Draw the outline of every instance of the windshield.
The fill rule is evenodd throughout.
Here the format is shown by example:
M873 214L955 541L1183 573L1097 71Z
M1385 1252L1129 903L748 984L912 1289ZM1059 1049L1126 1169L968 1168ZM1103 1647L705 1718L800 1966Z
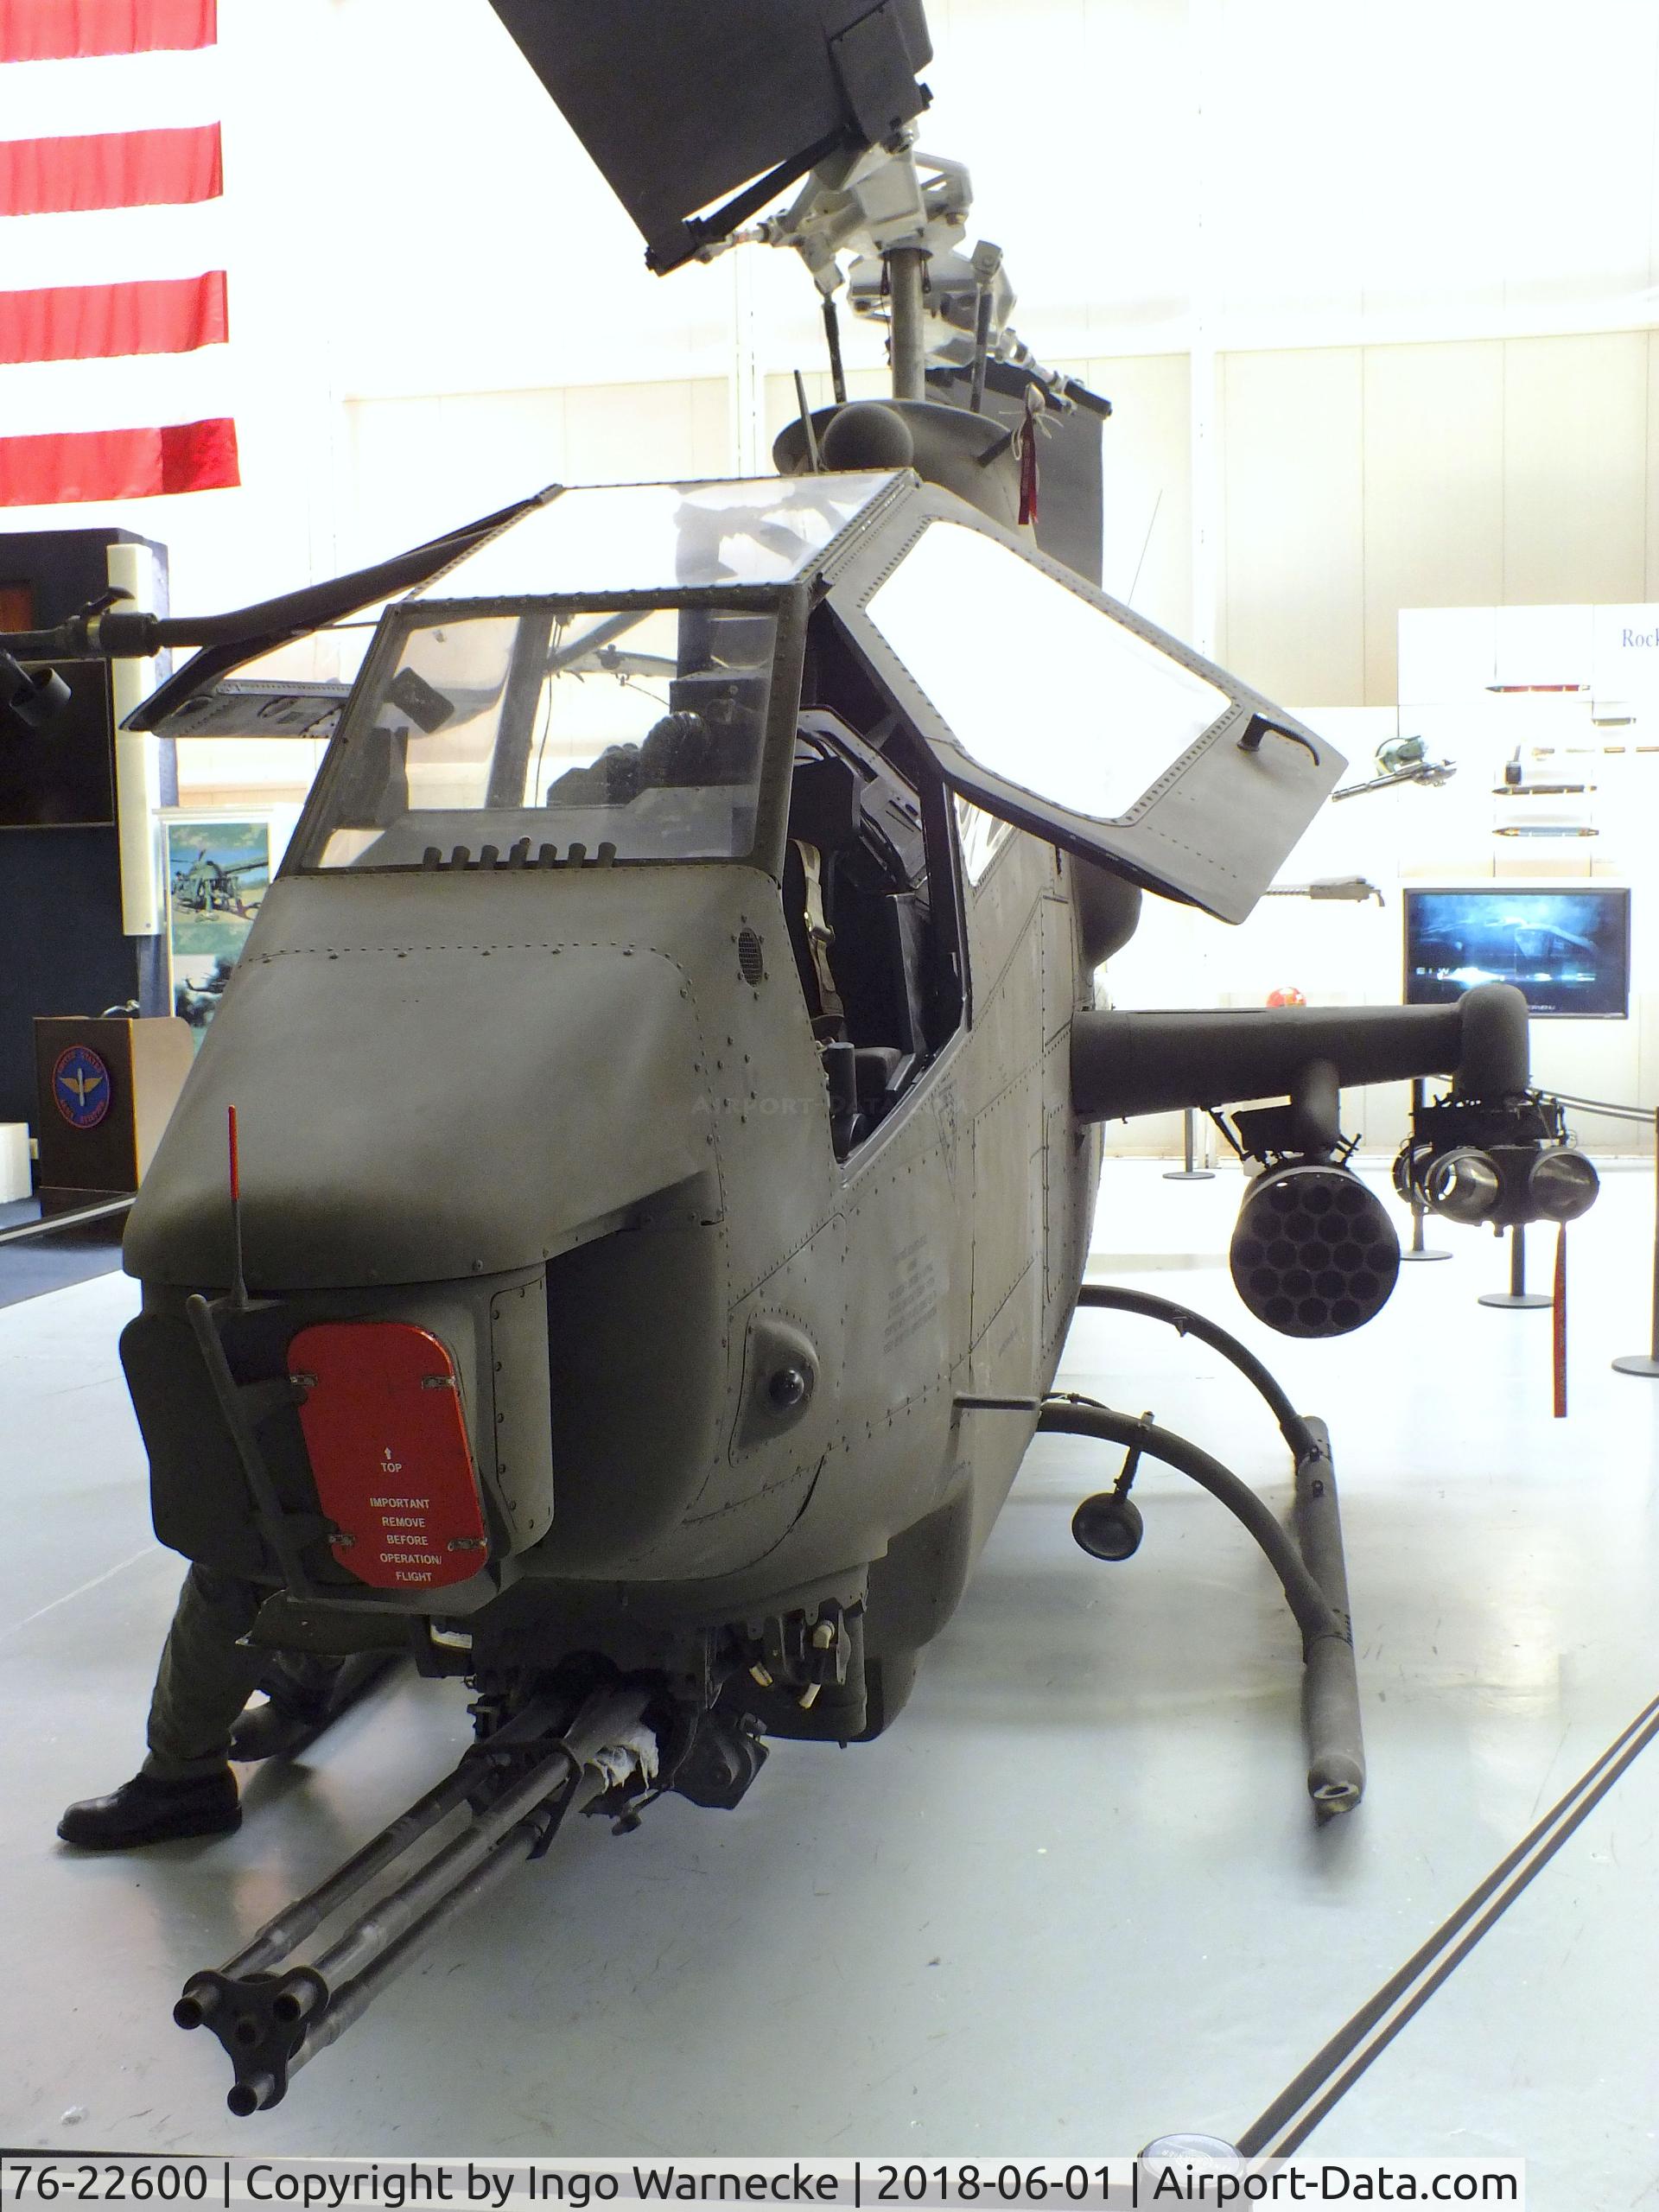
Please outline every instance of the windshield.
M808 575L846 529L890 491L897 479L884 474L847 474L699 484L629 486L571 490L521 517L433 580L414 596L432 601L519 599L539 595L688 590L739 585L783 585Z
M776 613L704 603L622 612L543 607L505 614L416 614L372 689L352 707L299 865L311 869L555 865L567 860L678 861L743 857L752 849L777 626Z

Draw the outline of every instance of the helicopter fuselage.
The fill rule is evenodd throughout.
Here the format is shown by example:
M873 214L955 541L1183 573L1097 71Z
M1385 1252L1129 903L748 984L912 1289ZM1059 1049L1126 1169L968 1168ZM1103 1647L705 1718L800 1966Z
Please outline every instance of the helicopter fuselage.
M575 1657L670 1681L693 1704L736 1692L771 1732L848 1738L880 1729L904 1700L917 1653L948 1620L1033 1433L1077 1303L1099 1172L1099 1137L1073 1107L1071 1034L1101 960L1134 931L1143 880L1228 912L1244 907L1343 766L1282 716L944 493L881 475L566 495L388 613L289 854L263 906L130 1223L125 1262L146 1289L123 1351L150 1456L156 1529L186 1555L270 1587L258 1640L341 1651L410 1637L435 1670L534 1676ZM1092 791L1049 812L1024 781L1052 733L1006 728L1045 624L1076 668L1077 710L1105 717L1090 776L1159 779L1116 828ZM956 797L940 753L952 741L911 664L979 717L954 655L982 655L992 772ZM571 597L562 570L608 515L633 531L630 588ZM996 638L959 630L975 594L1020 612ZM232 1207L225 1128L238 1110L242 1198ZM1127 765L1114 760L1110 692L1125 688Z

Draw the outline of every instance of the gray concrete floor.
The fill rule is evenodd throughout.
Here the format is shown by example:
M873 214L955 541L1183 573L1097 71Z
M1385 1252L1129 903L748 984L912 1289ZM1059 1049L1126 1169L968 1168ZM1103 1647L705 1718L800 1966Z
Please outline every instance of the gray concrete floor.
M0 1711L7 1755L0 1823L6 1907L0 2141L19 2146L391 2154L1107 2153L1179 2127L1235 2136L1657 1691L1659 1385L1612 1376L1610 1356L1645 1348L1653 1186L1647 1171L1613 1172L1600 1210L1573 1233L1573 1415L1550 1421L1548 1316L1480 1310L1476 1293L1503 1286L1504 1255L1487 1236L1443 1230L1457 1258L1411 1271L1378 1324L1334 1345L1290 1344L1249 1326L1224 1274L1239 1179L1166 1185L1147 1163L1109 1164L1093 1272L1198 1304L1266 1353L1301 1406L1331 1421L1342 1485L1372 1772L1369 1802L1352 1820L1316 1827L1302 1793L1297 1642L1265 1565L1224 1514L1173 1475L1146 1472L1147 1543L1129 1565L1096 1566L1071 1543L1070 1511L1116 1467L1078 1440L1041 1439L908 1713L881 1744L847 1752L783 1745L737 1815L704 1815L670 1800L628 1840L587 1824L427 1956L270 2116L231 2121L218 2046L168 2023L177 1986L392 1815L450 1762L467 1737L461 1688L407 1682L345 1721L299 1768L256 1776L238 1836L121 1859L74 1858L52 1840L58 1809L132 1770L152 1667L181 1569L149 1536L143 1464L114 1354L133 1289L116 1277L0 1313ZM1311 2141L1310 2153L1528 2157L1535 2212L1659 2200L1659 1751L1631 1774ZM1148 1323L1082 1315L1063 1382L1188 1431L1284 1503L1289 1471L1273 1423L1230 1369Z

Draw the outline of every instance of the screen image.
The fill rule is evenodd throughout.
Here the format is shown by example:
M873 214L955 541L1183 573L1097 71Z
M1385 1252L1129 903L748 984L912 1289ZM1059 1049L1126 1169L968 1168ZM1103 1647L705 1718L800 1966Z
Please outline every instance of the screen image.
M1522 988L1535 1015L1622 1020L1628 1015L1630 895L1627 890L1519 891L1492 888L1476 891L1407 891L1405 1002L1411 1005L1447 1004L1477 984L1497 981Z

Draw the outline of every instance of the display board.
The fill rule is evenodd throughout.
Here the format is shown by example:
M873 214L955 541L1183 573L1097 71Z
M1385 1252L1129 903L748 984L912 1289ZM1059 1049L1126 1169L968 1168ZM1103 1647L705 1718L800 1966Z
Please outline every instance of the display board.
M1453 1001L1474 984L1499 981L1522 990L1535 1016L1622 1020L1628 1017L1630 987L1630 892L1624 888L1520 889L1496 886L1459 890L1408 889L1405 894L1405 1001L1414 1006Z

